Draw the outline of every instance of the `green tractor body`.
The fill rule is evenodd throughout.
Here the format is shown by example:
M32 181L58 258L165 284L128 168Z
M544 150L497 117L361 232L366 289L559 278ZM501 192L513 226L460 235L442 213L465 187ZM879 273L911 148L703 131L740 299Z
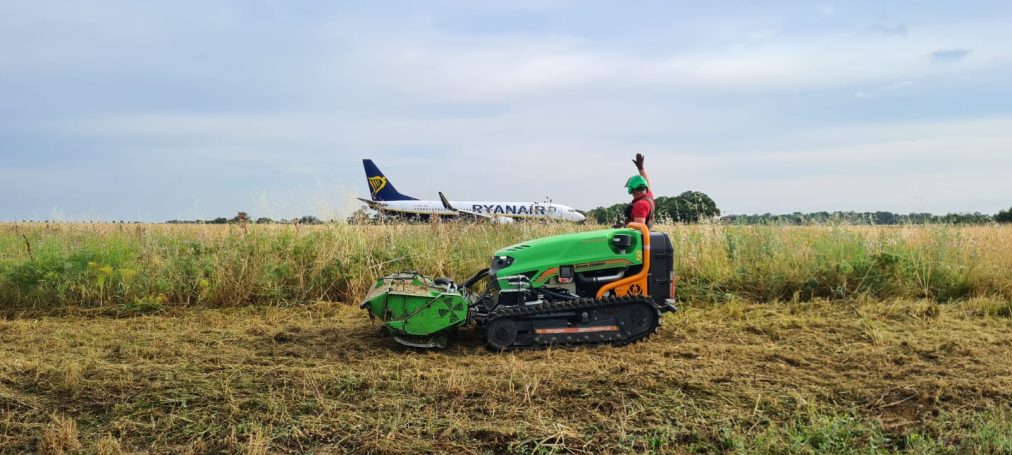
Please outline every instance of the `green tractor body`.
M509 277L525 276L531 288L537 288L574 278L576 272L589 272L641 265L642 259L641 240L641 232L631 229L610 229L566 234L528 241L507 247L494 253L490 273L497 281L500 290L516 288L516 283L526 281L513 279L511 284Z
M609 229L559 235L520 243L496 251L492 257L490 267L482 270L460 285L447 278L430 279L415 273L402 273L380 278L362 304L372 316L383 320L384 329L402 344L419 347L445 346L447 335L469 323L486 332L488 346L497 350L539 346L597 343L627 344L649 336L656 329L661 313L674 310L673 246L666 234L649 232L644 225L632 224L629 228ZM484 289L479 293L474 286L486 278Z

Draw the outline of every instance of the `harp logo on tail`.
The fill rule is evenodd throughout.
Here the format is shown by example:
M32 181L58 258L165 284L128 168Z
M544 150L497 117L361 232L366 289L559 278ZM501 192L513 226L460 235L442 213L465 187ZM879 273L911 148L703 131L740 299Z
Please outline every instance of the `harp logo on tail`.
M382 176L375 176L367 178L372 191L372 195L375 196L380 191L387 185L387 181L386 177Z

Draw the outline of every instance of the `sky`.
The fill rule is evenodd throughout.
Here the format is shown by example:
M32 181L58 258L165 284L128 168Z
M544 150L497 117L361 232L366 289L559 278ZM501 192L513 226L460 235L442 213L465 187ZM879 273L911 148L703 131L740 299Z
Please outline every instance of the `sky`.
M372 158L401 193L433 200L441 190L451 199L553 201L583 209L629 201L622 184L637 171L630 159L642 152L657 196L702 190L727 214L829 211L995 212L1012 204L1012 2L870 1L824 2L528 1L221 1L85 2L0 0L0 196L0 220L163 220L231 217L241 210L255 217L343 217L362 205L353 199L369 195L361 159Z

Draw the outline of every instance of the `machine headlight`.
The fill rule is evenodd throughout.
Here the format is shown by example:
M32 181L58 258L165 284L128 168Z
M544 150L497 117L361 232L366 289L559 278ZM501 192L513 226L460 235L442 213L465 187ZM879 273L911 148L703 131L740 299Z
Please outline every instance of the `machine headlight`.
M497 271L505 268L510 266L513 262L515 258L508 256L493 256L492 259L490 268L489 273L492 274Z

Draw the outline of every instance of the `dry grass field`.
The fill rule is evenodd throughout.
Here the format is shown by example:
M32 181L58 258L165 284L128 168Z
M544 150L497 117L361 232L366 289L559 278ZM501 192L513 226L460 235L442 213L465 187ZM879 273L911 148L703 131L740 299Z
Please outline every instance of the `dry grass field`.
M174 306L226 306L296 304L320 300L352 302L360 298L377 277L393 272L415 270L431 276L465 277L486 266L493 251L524 240L571 231L601 228L566 224L527 224L499 226L448 223L431 225L337 225L315 226L269 225L199 225L31 224L0 224L0 310L8 314L46 313L65 308L103 308L110 311L151 312ZM839 300L862 296L878 298L927 298L942 302L982 296L1012 297L1012 226L733 226L708 224L660 226L675 242L680 300L721 302L738 298L759 301L806 301L818 298Z
M404 269L460 278L483 266L493 250L524 239L589 227L560 225L480 226L213 226L0 224L0 300L6 319L0 320L0 453L707 453L1012 453L1012 229L1006 227L664 226L676 242L681 311L665 316L661 332L644 342L624 348L607 347L490 353L467 331L444 351L411 351L378 334L378 326L353 304L374 276Z

